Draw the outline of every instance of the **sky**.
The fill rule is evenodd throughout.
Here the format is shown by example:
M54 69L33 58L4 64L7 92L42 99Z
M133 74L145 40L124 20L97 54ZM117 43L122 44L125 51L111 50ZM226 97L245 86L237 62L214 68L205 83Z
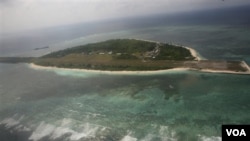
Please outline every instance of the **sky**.
M250 0L0 0L0 33L5 33L18 32L27 30L36 29L54 26L67 25L77 23L81 23L88 22L127 17L149 15L157 14L158 13L171 14L204 9L210 9L226 7L230 7L242 5L250 4Z

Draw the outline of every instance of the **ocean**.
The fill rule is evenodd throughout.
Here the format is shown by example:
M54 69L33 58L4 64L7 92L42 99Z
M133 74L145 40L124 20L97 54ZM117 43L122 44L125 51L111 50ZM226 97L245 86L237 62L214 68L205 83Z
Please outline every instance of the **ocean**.
M28 64L22 63L18 64L0 64L0 141L127 141L221 141L221 124L250 124L249 102L250 96L250 75L222 74L191 71L170 71L165 73L133 75L125 74L104 74L56 69L52 70L35 70ZM199 23L178 25L172 24L164 24L152 24L138 27L134 25L101 32L76 33L69 37L48 38L47 33L36 36L15 36L1 37L2 41L0 52L1 56L39 56L50 52L69 47L116 38L131 38L151 40L188 46L198 51L203 58L212 59L244 60L250 65L250 30L248 24L203 24ZM34 50L35 47L49 46L49 48L40 50Z

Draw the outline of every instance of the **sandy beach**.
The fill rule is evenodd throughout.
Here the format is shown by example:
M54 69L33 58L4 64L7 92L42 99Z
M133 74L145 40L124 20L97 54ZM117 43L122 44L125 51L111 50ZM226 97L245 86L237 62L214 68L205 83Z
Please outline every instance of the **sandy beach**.
M43 66L37 65L33 63L31 63L30 62L29 67L36 70L66 70L80 72L92 73L101 74L109 74L126 75L139 75L156 74L160 74L169 72L173 72L184 71L191 70L193 69L187 68L176 68L163 70L147 71L113 71L97 70L82 69L70 68L63 68L53 67Z
M203 59L199 56L199 55L197 51L191 48L186 46L181 46L189 50L191 54L195 59L195 60L199 61Z
M250 72L250 68L246 62L244 61L242 61L241 65L247 69L248 71L249 72Z
M101 74L107 74L124 75L143 75L158 74L169 73L173 72L190 71L196 71L200 72L215 73L232 74L244 74L249 75L250 73L250 71L244 72L240 72L224 70L217 70L205 69L201 69L185 68L176 68L163 70L147 71L112 71L94 70L82 69L66 68L50 67L37 65L33 63L31 63L29 64L30 68L37 70L64 70L80 72L90 73Z

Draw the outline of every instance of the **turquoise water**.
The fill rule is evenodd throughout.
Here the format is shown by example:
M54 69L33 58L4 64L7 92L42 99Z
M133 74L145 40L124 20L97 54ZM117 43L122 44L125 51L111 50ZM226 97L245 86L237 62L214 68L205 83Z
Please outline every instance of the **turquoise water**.
M1 140L14 141L66 141L70 140L77 141L81 140L88 141L207 141L221 141L221 124L249 124L250 118L249 108L250 90L250 75L242 75L203 73L190 71L168 72L159 74L131 75L117 75L92 73L62 70L37 70L30 68L28 64L0 64L0 134ZM71 40L50 44L49 49L34 51L31 42L27 42L27 48L21 48L13 46L5 49L1 47L0 55L39 56L49 52L74 46L116 38L132 38L152 40L189 46L195 49L204 57L210 59L223 59L244 60L250 65L250 54L249 50L250 40L250 29L244 26L212 25L172 25L170 26L155 26L88 35Z
M220 132L222 124L249 124L250 119L249 110L250 89L249 85L250 81L250 76L246 75L213 74L188 71L178 72L169 72L164 74L152 75L111 75L66 71L62 74L59 70L54 71L38 70L31 69L27 64L19 64L15 65L5 64L0 64L0 94L1 98L0 107L0 125L5 129L14 131L18 135L23 134L18 140L96 140L113 141L125 140L133 141L137 140L142 141L171 140L189 141L202 140L220 140Z

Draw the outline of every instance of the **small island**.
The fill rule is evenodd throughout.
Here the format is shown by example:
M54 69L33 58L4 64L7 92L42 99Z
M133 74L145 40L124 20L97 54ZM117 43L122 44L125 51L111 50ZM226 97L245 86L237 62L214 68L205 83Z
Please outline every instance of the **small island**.
M48 49L49 47L50 46L47 46L43 47L38 47L33 50L39 50Z
M115 39L101 42L84 45L66 49L55 52L50 53L41 57L35 58L20 58L20 62L27 62L37 66L52 67L72 69L98 70L101 71L154 71L174 69L178 68L201 71L212 72L226 73L249 74L250 70L247 64L243 61L210 60L203 60L198 57L196 52L192 49L187 47L157 42L144 40L130 39ZM10 58L0 58L0 62L18 62L18 58Z
M75 47L55 52L46 55L39 58L34 61L35 64L43 66L53 66L61 68L75 68L97 70L122 71L120 70L135 71L156 70L176 68L182 66L183 61L190 61L195 59L192 55L189 50L185 48L172 45L155 42L139 40L131 39L115 39L117 40L112 40Z

